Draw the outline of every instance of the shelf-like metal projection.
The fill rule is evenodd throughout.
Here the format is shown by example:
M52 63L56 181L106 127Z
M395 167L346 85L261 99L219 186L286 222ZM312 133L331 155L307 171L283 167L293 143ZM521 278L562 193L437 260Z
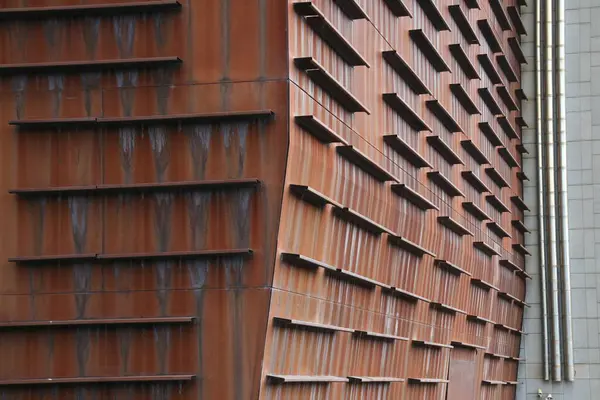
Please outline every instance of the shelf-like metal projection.
M482 288L488 291L490 290L494 290L499 291L499 289L495 286L488 282L482 279L476 278L471 278L471 284Z
M37 20L59 18L88 17L112 17L130 14L143 14L160 12L177 11L181 9L181 5L179 1L173 0L160 0L158 1L141 1L122 3L92 4L85 4L62 6L29 7L13 8L4 8L0 9L0 20L6 21L23 20Z
M57 328L91 326L135 326L158 325L188 324L193 322L196 317L140 317L138 318L114 318L92 319L62 320L40 321L20 321L0 322L0 330L25 329L48 328Z
M419 193L405 184L391 184L391 190L397 195L404 198L416 206L423 210L432 210L430 209L438 210L439 208L433 203L424 196Z
M333 0L347 17L352 20L369 19L369 18L364 9L360 6L356 0Z
M324 15L311 1L301 1L293 3L294 10L299 16L303 17L306 24L325 42L330 46L332 50L346 62L349 66L364 66L369 67L368 63L364 58L332 23Z
M390 50L388 51L383 51L382 55L384 59L390 66L405 82L415 94L431 94L431 92L426 85L418 75L402 57L394 50Z
M489 23L486 19L482 19L477 21L478 26L490 48L494 53L500 53L503 51L501 46L500 41L496 36L493 29Z
M509 47L510 47L513 53L517 59L521 64L527 64L527 58L526 58L518 39L514 37L509 37L508 40Z
M439 31L449 31L451 30L444 18L441 11L438 8L436 4L436 0L417 0L417 2L427 17L434 27L436 29Z
M194 380L195 375L178 375L166 374L164 375L149 375L105 376L68 377L63 377L55 378L49 377L29 379L22 379L0 380L0 387L13 386L28 386L51 385L82 385L105 384L158 384L162 382L182 382Z
M426 100L426 106L436 117L445 127L450 133L464 132L462 128L454 118L450 112L443 106L439 100Z
M397 17L412 17L412 15L405 3L406 0L384 0L384 2L393 14Z
M413 303L420 301L427 303L430 303L430 300L424 297L418 295L414 293L407 290L395 287L391 287L388 292L396 296L403 298L403 299Z
M322 193L306 185L290 184L290 191L300 199L318 207L323 207L327 204L331 204L337 207L342 207L340 204Z
M462 171L461 174L466 181L474 188L480 193L492 192L479 177L472 171ZM463 203L463 207L467 208L464 204L475 204L473 203Z
M467 42L472 45L476 44L480 44L478 37L475 31L471 25L467 17L463 11L460 5L456 4L448 7L450 15L453 19Z
M446 384L450 381L445 379L429 378L420 378L410 377L412 378L408 378L408 383L411 384Z
M353 94L340 83L315 60L311 57L294 58L294 63L296 67L305 72L312 81L322 89L345 109L349 112L353 113L362 112L370 114L370 112Z
M514 83L519 81L519 79L516 71L512 68L508 59L504 54L500 54L496 56L496 58L497 62L504 74L508 80L510 82Z
M301 329L331 333L340 332L353 332L355 330L343 327L327 324L320 323L316 322L299 320L279 317L274 317L273 320L276 325L283 327L295 329Z
M519 100L526 101L528 101L529 100L523 88L519 88L515 89L515 94Z
M462 207L468 212L480 221L484 221L491 220L491 216L490 218L489 215L473 202L463 202Z
M480 9L480 7L478 1L479 0L464 0L465 3L469 9Z
M388 377L382 377L360 376L349 376L348 378L350 383L357 384L369 384L382 383L382 384L398 382L403 382L406 380L402 378Z
M309 375L289 375L267 374L266 376L270 384L325 384L338 382L349 382L349 379L344 377L331 376Z
M474 236L472 232L455 220L448 216L439 216L437 219L438 223L444 226L454 232L460 236L464 236L466 235L470 236Z
M516 116L515 119L515 121L519 127L523 128L524 127L529 127L529 126L526 120L521 116ZM519 146L522 146L522 144L519 144Z
M500 155L505 162L511 167L516 168L516 167L520 167L520 165L516 159L513 156L509 150L505 147L499 147L498 150L499 155Z
M506 116L499 116L497 117L498 123L507 136L511 139L518 139L520 138L516 130L514 129L509 120Z
M503 2L500 0L489 0L490 6L500 26L503 31L511 31L511 25L509 19L505 10L504 9Z
M510 212L510 208L501 201L496 195L492 194L488 194L487 196L486 194L486 201L499 212L502 213Z
M160 57L138 58L103 60L89 60L41 63L9 64L0 64L0 76L17 75L42 74L65 74L89 72L100 72L116 70L135 69L143 69L173 67L179 66L183 61L177 57Z
M495 256L500 254L492 247L483 241L473 241L473 246L484 253L490 257Z
M413 346L422 347L427 347L441 349L448 348L446 349L451 349L454 347L451 345L445 344L431 341L419 340L412 340L412 344Z
M469 79L481 79L481 78L476 67L474 66L469 57L462 48L460 44L450 44L449 47L450 52L465 74Z
M457 341L451 341L451 344L455 347L459 347L471 349L479 349L484 350L487 348L484 346L482 346L470 343Z
M518 171L517 174L517 178L522 181L528 181L530 180L526 174L522 171Z
M502 80L499 73L496 69L492 61L487 54L478 54L477 58L481 66L490 80L494 84L502 84Z
M416 131L427 131L431 132L432 130L424 120L424 119L415 112L404 100L399 97L397 93L384 93L382 96L385 103L391 108L406 122Z
M513 243L512 246L513 249L519 253L523 255L531 255L531 254L527 248L523 245L520 243Z
M449 164L454 165L464 165L463 161L457 153L446 143L442 140L440 136L436 135L431 135L426 137L428 144L446 160Z
M530 231L526 226L521 220L512 220L511 223L515 229L516 229L522 233L530 233Z
M129 126L162 125L199 124L238 121L248 121L269 119L274 116L274 112L270 110L252 110L250 111L205 113L187 114L156 115L150 116L122 117L84 118L66 118L23 120L13 120L9 121L9 125L16 126L21 130L38 129L64 128L99 127L122 127Z
M347 207L334 207L334 214L341 219L359 227L371 233L379 235L384 233L393 234L390 230L365 216Z
M302 128L323 143L329 144L334 143L340 143L346 145L349 143L339 135L314 116L312 115L301 115L294 118L296 124Z
M517 195L513 195L515 196L511 196L511 200L517 207L523 211L530 211L529 207L527 205L521 197Z
M412 41L415 43L437 72L451 72L450 68L441 55L434 44L430 40L422 29L414 29L409 31L409 35Z
M447 313L455 314L457 313L467 315L467 312L463 310L451 306L443 303L436 302L432 302L430 305L431 308L439 310L442 312Z
M480 122L478 125L480 130L492 145L496 147L497 146L502 146L503 142L502 141L498 135L494 130L491 125L487 122Z
M221 190L228 190L244 188L257 188L260 184L259 179L248 179L209 180L201 181L189 181L150 183L127 184L104 184L84 186L47 187L43 188L22 188L9 190L9 193L25 198L44 197L66 197L96 195L117 195L130 194L137 195L151 193L204 191Z
M502 110L497 102L488 88L478 88L478 92L481 98L490 111L494 116L503 115Z
M477 315L469 314L467 316L467 320L473 322L483 324L493 324L493 321L492 321L488 319Z
M395 235L389 235L388 240L391 244L401 248L411 253L420 257L425 256L423 255L428 255L432 257L437 257L434 253L415 243L403 237Z
M351 145L336 146L336 151L342 156L362 170L376 179L381 182L392 181L397 183L397 179L386 170L360 151Z
M334 271L338 268L318 260L296 253L281 252L281 257L282 261L298 267L312 269L322 268L328 270Z
M359 330L355 330L354 335L358 337L363 338L378 340L391 341L398 341L396 340L404 341L408 341L409 339L404 337L393 335L380 333L369 331Z
M427 173L428 178L437 186L441 188L445 193L452 197L465 197L464 193L449 179L443 175L440 171L432 171Z
M503 102L507 107L510 111L518 111L519 109L517 102L513 99L507 87L506 87L502 85L496 87L496 90Z
M506 187L510 187L509 183L505 180L503 176L493 167L484 168L486 173L498 187L502 188Z
M502 238L510 238L512 237L509 232L506 231L501 225L494 221L490 221L492 222L487 222L486 225L490 231L491 231L499 237Z
M485 155L471 139L461 140L461 145L467 152L479 165L485 165L491 163ZM469 171L462 171L465 172L471 172Z
M437 266L448 271L449 272L457 276L463 274L468 276L472 276L473 275L469 272L452 263L445 260L440 259L436 259L434 263Z
M397 135L385 135L384 138L385 143L389 145L393 149L414 166L418 168L426 168L424 167L432 168L432 165L422 156L399 136Z
M463 107L470 115L474 115L481 114L481 112L477 106L477 105L471 98L469 94L460 83L455 83L450 85L450 89L453 94Z

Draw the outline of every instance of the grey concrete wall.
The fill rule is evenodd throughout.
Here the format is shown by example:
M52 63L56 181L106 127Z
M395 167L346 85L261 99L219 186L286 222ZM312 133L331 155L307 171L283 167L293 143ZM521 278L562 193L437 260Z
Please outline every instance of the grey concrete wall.
M577 400L600 399L600 352L599 311L600 287L600 0L565 0L566 6L567 134L569 213L570 222L574 347L576 382L543 382L540 291L536 205L536 185L535 112L535 102L531 101L524 106L524 116L533 128L523 132L524 141L531 153L524 161L525 172L533 180L526 184L525 199L533 211L526 217L526 223L533 231L526 239L527 247L533 250L526 267L533 278L528 287L527 301L533 306L525 312L524 329L528 334L522 342L521 357L526 360L520 364L518 395L519 400L538 399L538 389L542 389L545 394L552 394L554 399ZM535 99L534 84L534 19L533 12L534 0L529 0L529 6L524 11L529 34L525 39L524 49L530 60L523 73L523 84L529 99Z

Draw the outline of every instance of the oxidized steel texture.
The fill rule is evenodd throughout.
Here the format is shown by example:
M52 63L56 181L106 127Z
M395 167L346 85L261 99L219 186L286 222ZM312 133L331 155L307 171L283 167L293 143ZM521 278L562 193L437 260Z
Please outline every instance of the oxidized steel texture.
M0 58L2 64L94 60L178 55L184 62L178 68L58 75L17 76L0 79L3 128L0 137L4 165L0 199L4 226L0 257L88 253L127 253L250 248L254 251L251 259L199 260L62 265L53 263L29 268L3 262L0 280L0 321L24 321L171 316L195 316L194 324L98 327L36 328L23 332L0 332L0 353L4 362L0 368L0 382L11 379L174 374L195 374L192 382L76 386L0 387L0 398L21 399L257 399L273 268L284 178L287 141L287 114L286 5L278 1L182 0L182 11L141 15L6 22L0 28L3 45ZM256 110L273 109L276 118L263 122L225 122L208 125L115 127L104 129L69 129L17 133L6 123L12 119L143 116ZM134 196L42 198L22 201L6 193L11 188L235 179L252 177L261 181L259 189L240 189ZM77 5L82 1L4 1L0 2L1 8ZM92 0L84 4L107 4L116 0Z
M521 212L500 213L487 202L484 196L493 194L512 210L510 196L522 196L521 182L515 177L520 168L510 168L500 156L495 145L479 130L479 122L487 122L510 152L520 159L515 147L521 141L509 138L477 92L478 88L488 88L513 127L519 112L511 112L498 96L495 86L477 61L477 54L487 54L500 72L502 82L513 95L520 83L509 83L476 23L486 18L502 44L505 55L518 74L521 70L506 41L515 31L502 31L487 2L481 2L481 9L468 9L463 1L434 1L452 30L438 32L416 0L404 1L414 17L395 17L383 1L358 1L370 19L350 20L342 11L340 2L317 0L312 2L369 63L370 67L351 67L296 14L290 0L288 12L290 57L312 57L332 76L370 110L370 114L349 112L310 77L290 63L290 147L278 244L279 252L296 253L359 275L356 280L346 280L321 268L304 268L276 259L261 391L265 398L353 398L359 387L364 398L443 399L450 388L461 399L495 398L505 391L499 386L482 386L487 353L514 357L518 356L520 333L495 326L494 322L520 330L523 307L498 296L499 289L523 300L525 292L524 280L498 262L505 258L523 269L524 259L511 246L524 238L516 233L510 221L524 218ZM356 338L349 332L306 331L292 327L282 328L273 324L275 316L440 343L448 346L453 340L486 348L468 350L476 368L468 383L426 384L402 382L387 384L356 385L342 383L289 385L268 383L266 374L345 377L351 375L448 379L448 368L455 350L444 348L422 348L400 340L378 341ZM324 144L292 122L294 115L312 115L355 148L440 209L425 211L390 191L390 183L382 183L338 154L335 144ZM298 198L288 190L289 184L306 185L435 254L420 257L388 243L387 233L373 234L334 215L332 205L318 207ZM431 91L431 95L417 95L384 60L380 52L394 50L404 58ZM437 73L408 35L410 29L423 29L453 72ZM395 93L432 127L432 132L417 132L381 99L383 93ZM433 166L417 169L383 141L383 135L397 134ZM459 4L479 37L480 45L468 45L449 13L448 6ZM469 79L449 51L448 44L460 43L482 78L478 80ZM480 221L463 209L463 202L473 202L513 237L502 239L487 228L487 221ZM438 100L460 125L464 132L453 133L427 109L426 100ZM469 115L451 92L449 84L460 83L481 111L481 115ZM439 136L465 163L452 165L426 141L429 135ZM427 171L439 171L466 195L452 197L428 179ZM383 287L364 285L365 277L424 297L416 302L392 294ZM438 224L438 216L448 216L472 232L473 236L459 236ZM470 138L492 165L479 165L460 143ZM473 171L492 193L479 193L462 178L462 171ZM513 361L493 356L498 368L497 380L516 381L516 368L505 372L503 365ZM511 186L501 189L484 169L493 167ZM473 247L474 241L483 241L500 254L491 256ZM435 259L452 263L467 272L454 274ZM471 278L482 280L495 287L483 289ZM432 308L429 300L457 310ZM503 6L516 5L515 0L503 1ZM359 354L365 363L354 362Z

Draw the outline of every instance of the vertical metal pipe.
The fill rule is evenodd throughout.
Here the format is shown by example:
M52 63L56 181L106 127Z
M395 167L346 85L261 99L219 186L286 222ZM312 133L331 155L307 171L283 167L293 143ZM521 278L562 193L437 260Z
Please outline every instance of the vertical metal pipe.
M542 122L542 57L541 41L542 27L541 0L536 0L535 7L535 60L536 68L535 72L536 114L536 122L537 168L538 210L539 259L540 266L541 301L542 321L543 370L544 376L544 380L550 380L550 363L548 333L548 310L546 256L546 232L544 184L544 169L543 154L544 150L542 130L544 129Z
M553 36L554 30L553 0L547 0L545 4L545 43L546 53L544 57L546 64L545 84L546 92L546 155L547 159L546 178L548 190L547 196L548 204L548 252L548 263L550 270L550 286L552 302L552 330L553 370L553 380L562 381L560 318L559 301L557 252L555 188L555 156L554 133L554 44Z
M560 237L562 284L562 296L563 316L564 350L566 369L564 378L568 381L574 381L573 339L571 309L570 259L569 244L568 203L567 187L566 122L566 100L565 89L566 85L565 70L565 5L564 0L558 0L556 13L558 21L557 44L558 61L557 66L558 81L557 88L558 112L558 144L557 148L558 154L558 167L560 219Z

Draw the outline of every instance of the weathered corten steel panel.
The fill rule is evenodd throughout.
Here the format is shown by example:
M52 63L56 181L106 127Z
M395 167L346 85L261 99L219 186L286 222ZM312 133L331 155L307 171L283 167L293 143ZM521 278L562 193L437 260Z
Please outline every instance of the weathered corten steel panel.
M31 1L0 0L0 97L2 161L0 205L5 229L1 231L0 314L0 357L14 362L0 366L0 395L10 398L253 399L377 399L514 398L525 291L524 206L522 202L519 110L520 60L507 39L519 36L491 0L479 0L478 9L461 0L288 0ZM458 376L448 371L461 363L469 364L469 375ZM505 0L500 8L516 5L516 0Z
M140 1L96 0L32 1L0 1L0 94L2 170L0 202L2 213L0 292L0 397L15 399L246 399L258 398L286 160L288 112L286 5L274 0ZM175 188L177 182L197 182L195 187ZM10 195L11 189L30 189Z
M352 398L445 399L448 392L457 399L510 398L514 386L525 292L524 250L514 244L523 244L520 168L520 103L514 91L520 87L520 61L507 40L519 36L490 0L480 0L476 9L461 0L333 0L289 1L288 8L290 95L289 152L280 226L261 386L263 398ZM461 384L459 376L448 373L453 360L472 365L471 383ZM499 1L501 10L516 5L516 0Z

